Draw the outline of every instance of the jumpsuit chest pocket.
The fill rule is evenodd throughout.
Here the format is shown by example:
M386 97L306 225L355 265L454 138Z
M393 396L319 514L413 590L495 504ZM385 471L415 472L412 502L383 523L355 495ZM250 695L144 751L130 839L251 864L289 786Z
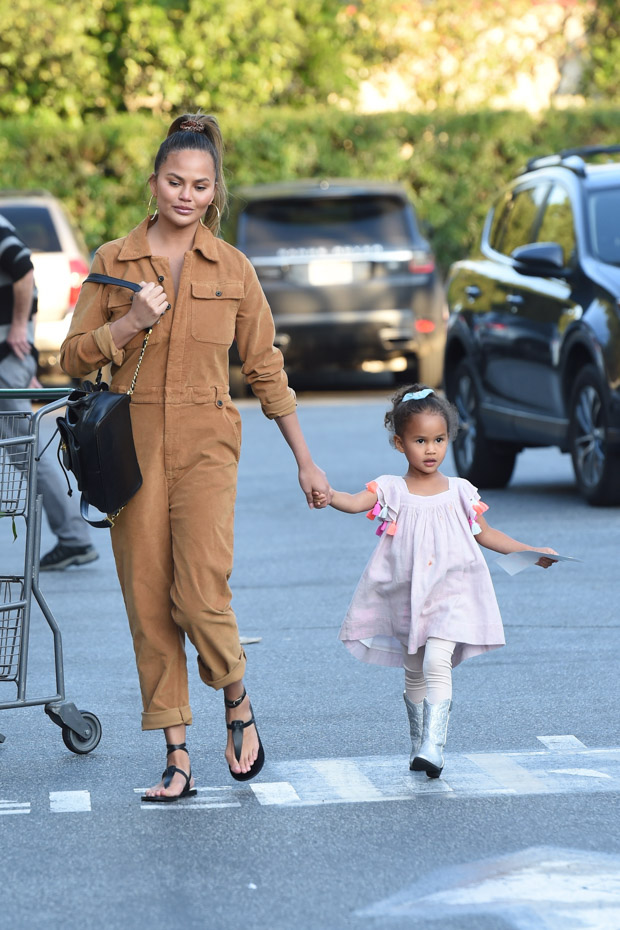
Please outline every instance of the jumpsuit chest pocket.
M129 289L121 287L113 287L109 289L108 302L108 322L112 323L122 318L128 313L131 308L131 301L132 293ZM146 331L141 331L130 339L123 348L127 349L140 348L143 343ZM163 327L163 323L157 323L154 327L149 340L149 344L153 344L162 340L164 334Z
M213 283L192 282L191 317L191 334L197 341L231 346L234 339L238 306L244 295L243 282Z

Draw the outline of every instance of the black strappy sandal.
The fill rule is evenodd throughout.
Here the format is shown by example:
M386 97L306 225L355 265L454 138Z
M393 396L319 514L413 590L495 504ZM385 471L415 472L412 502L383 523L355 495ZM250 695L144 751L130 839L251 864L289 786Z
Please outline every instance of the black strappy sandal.
M253 711L250 703L251 720L247 721L236 720L226 724L228 729L232 731L233 739L233 745L236 759L239 761L241 757L243 742L243 730L251 725L255 726L259 744L258 756L247 773L234 773L229 765L230 774L235 780L244 781L251 779L258 775L264 765L265 757L263 746L259 736ZM225 698L225 706L230 709L234 709L240 705L247 695L245 688L243 693L238 699L231 701Z
M164 803L169 803L174 802L182 798L195 796L198 789L190 787L191 777L191 768L188 774L176 766L170 765L165 770L162 775L164 789L170 786L173 776L177 773L183 776L186 781L185 787L180 794L171 796L159 795L149 796L145 795L141 797L141 801L145 802ZM167 757L174 751L180 750L184 751L189 755L185 742L181 744L166 744L167 752Z

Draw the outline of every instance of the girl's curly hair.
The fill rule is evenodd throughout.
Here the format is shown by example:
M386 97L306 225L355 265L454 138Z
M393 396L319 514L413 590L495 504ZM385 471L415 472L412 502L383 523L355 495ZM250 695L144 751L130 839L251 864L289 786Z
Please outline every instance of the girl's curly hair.
M417 393L424 390L432 390L425 384L415 384L410 386L403 386L391 397L392 407L385 415L384 423L390 434L390 443L394 446L394 435L402 437L408 420L413 415L424 412L442 415L446 422L449 440L454 440L459 428L459 416L456 407L442 396L433 391L424 398L419 400L413 399L403 401L403 397L409 393Z

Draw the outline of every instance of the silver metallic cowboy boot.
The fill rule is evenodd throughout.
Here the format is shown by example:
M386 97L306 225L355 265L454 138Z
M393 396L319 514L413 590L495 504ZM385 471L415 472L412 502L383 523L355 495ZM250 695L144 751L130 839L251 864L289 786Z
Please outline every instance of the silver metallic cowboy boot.
M408 699L406 692L402 692L406 707L410 725L411 742L412 748L409 763L409 768L413 769L413 761L418 752L422 741L423 721L423 712L424 702L414 703Z
M452 704L451 700L447 699L436 704L430 704L425 697L424 702L424 712L422 742L419 750L411 765L413 771L425 771L429 778L439 778L444 765L443 751L446 741L449 716Z

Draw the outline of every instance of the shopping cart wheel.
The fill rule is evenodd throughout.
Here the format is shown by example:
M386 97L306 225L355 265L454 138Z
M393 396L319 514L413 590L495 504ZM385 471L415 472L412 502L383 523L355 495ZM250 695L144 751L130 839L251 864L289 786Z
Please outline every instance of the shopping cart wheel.
M101 723L95 714L85 711L79 711L82 717L91 730L90 735L84 738L66 725L62 727L62 736L65 746L71 751L78 754L87 754L94 750L99 743L102 733Z

